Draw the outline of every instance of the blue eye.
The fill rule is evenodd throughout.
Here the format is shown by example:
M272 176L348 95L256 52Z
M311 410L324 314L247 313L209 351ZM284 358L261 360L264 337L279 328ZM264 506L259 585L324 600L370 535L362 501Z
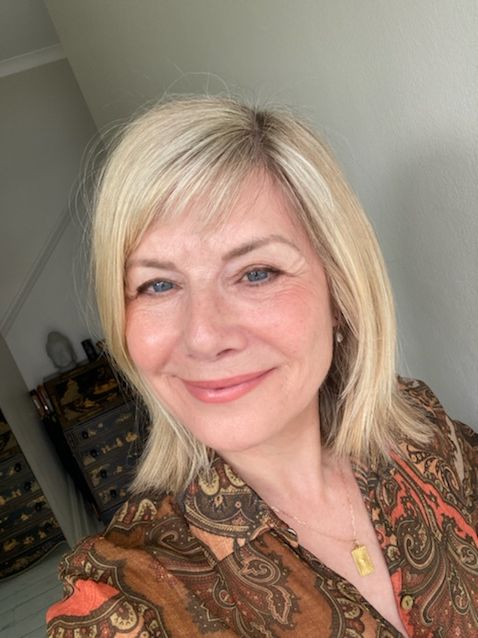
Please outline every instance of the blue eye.
M168 292L169 291L174 288L174 283L167 280L150 280L141 285L137 289L137 294L142 295L154 295Z
M159 281L155 281L150 284L150 288L153 292L157 293L161 293L166 292L172 289L173 288L173 284L169 281L163 280L157 280Z
M247 279L252 283L259 281L262 281L268 278L269 272L265 270L252 270L246 274Z
M270 281L278 274L277 270L270 268L255 268L245 273L244 277L246 278L247 282L253 284L257 284L266 283Z

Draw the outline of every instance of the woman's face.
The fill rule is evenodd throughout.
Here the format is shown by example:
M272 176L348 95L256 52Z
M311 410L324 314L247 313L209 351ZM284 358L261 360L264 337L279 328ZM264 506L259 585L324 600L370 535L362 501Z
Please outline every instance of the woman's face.
M324 270L307 237L293 217L281 192L271 181L252 176L244 184L239 200L224 224L205 229L196 219L194 205L175 221L156 223L147 230L126 264L126 337L129 353L139 372L150 385L162 404L202 442L221 453L241 452L289 440L297 435L299 428L318 426L318 389L330 368L333 346L333 317Z

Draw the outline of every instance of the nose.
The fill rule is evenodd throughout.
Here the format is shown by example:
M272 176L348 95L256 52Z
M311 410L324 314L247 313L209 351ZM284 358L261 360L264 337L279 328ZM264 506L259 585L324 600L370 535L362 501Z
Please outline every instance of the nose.
M183 343L187 356L198 359L209 360L214 360L231 353L239 351L245 347L247 339L245 331L241 326L238 314L233 308L231 303L220 292L203 289L190 294L184 320Z

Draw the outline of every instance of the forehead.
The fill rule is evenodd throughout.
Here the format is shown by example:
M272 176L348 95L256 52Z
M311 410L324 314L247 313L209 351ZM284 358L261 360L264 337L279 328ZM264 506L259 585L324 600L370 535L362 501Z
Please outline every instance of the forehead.
M225 252L239 243L274 233L278 234L295 243L309 242L307 236L282 188L269 177L261 175L251 175L242 183L237 197L227 209L217 211L216 216L211 220L203 213L210 206L206 196L191 202L176 216L169 216L166 220L156 219L144 233L132 256L144 251L161 249L161 251L171 254L183 248L189 251L198 251L207 247L214 247Z

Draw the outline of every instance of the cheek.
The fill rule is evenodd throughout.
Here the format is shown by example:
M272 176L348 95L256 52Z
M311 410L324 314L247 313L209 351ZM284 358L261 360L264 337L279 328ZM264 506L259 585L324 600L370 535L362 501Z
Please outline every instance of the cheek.
M324 356L328 354L332 347L333 318L327 291L320 290L316 292L312 287L292 287L283 291L258 307L249 312L250 325L260 329L266 339L275 341L283 350L291 355L304 355L304 350L310 349L316 355L318 351L323 352Z
M145 313L130 306L126 312L126 328L125 333L128 352L133 362L139 371L146 374L160 367L167 358L173 337L164 326L160 326L159 322L148 313Z

